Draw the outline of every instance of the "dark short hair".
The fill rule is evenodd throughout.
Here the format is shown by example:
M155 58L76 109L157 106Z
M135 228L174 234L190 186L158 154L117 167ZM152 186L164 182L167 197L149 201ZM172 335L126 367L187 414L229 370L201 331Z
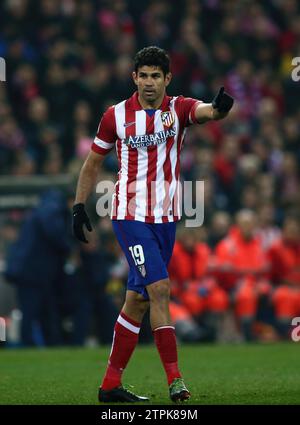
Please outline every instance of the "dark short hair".
M139 68L146 66L155 66L160 67L165 77L169 70L170 62L168 54L167 55L166 51L156 46L150 46L142 49L136 54L134 59L135 71L137 73Z

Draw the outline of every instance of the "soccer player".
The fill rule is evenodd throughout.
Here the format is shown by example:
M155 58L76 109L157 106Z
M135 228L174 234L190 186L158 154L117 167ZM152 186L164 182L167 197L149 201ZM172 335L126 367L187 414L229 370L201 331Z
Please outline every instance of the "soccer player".
M113 198L111 215L113 228L120 245L126 256L130 268L125 302L115 326L113 342L106 372L98 396L100 402L132 402L149 400L145 397L137 396L123 387L121 381L122 374L137 344L142 318L150 306L150 320L155 342L167 376L170 398L174 401L183 401L189 398L190 394L183 381L178 365L175 331L170 319L169 308L170 283L168 277L167 266L171 257L175 239L176 221L180 220L179 199L179 185L180 155L186 127L190 125L223 118L227 115L233 104L233 99L221 88L211 103L204 103L196 99L166 95L166 88L171 80L168 56L164 50L154 46L149 46L136 53L133 78L138 90L128 99L108 108L101 120L90 152L81 170L78 182L75 203L73 209L73 230L76 237L83 242L87 242L83 228L92 229L85 207L85 203L95 184L99 168L105 156L115 147L120 168Z

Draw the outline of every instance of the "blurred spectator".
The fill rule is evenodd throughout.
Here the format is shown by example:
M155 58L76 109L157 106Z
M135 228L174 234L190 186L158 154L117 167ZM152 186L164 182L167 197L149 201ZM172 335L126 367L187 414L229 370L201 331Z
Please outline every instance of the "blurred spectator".
M281 195L281 205L286 208L292 207L300 191L299 167L298 166L297 158L294 157L292 153L285 153L284 155L281 173L279 177L279 183Z
M228 236L217 245L216 249L215 268L218 279L220 285L227 290L233 302L236 316L246 341L250 341L255 338L254 334L253 325L257 316L260 297L269 296L271 287L267 279L268 265L268 261L260 239L255 234L257 219L256 214L249 210L240 210L236 217L236 225L231 228Z
M208 244L211 249L214 249L219 242L226 237L230 227L231 221L230 215L227 213L223 211L217 211L213 216L211 220L208 237Z
M25 139L23 134L21 130L17 126L16 121L10 116L9 116L0 123L0 164L1 174L6 174L16 161L17 153L23 149L25 145Z
M264 250L268 250L271 245L277 240L281 237L281 229L277 226L276 217L276 211L273 204L269 202L267 198L264 198L264 203L259 207L258 212L258 220L257 233L261 240L262 244Z
M70 206L60 191L51 190L44 193L37 208L30 213L24 221L18 239L11 247L7 258L6 278L16 285L19 305L23 317L22 322L22 345L27 346L43 344L48 345L62 344L57 295L64 264L70 252L71 247L69 211Z
M211 253L209 248L206 243L197 240L197 234L194 229L186 228L181 228L178 233L178 239L175 244L172 258L169 267L169 271L171 282L171 294L175 303L177 304L177 308L171 307L172 318L175 322L180 319L183 314L183 309L179 309L178 305L183 307L186 312L186 320L189 315L203 327L201 338L213 341L217 339L218 328L221 316L228 306L227 294L217 283L214 278L209 276L209 270Z
M214 166L218 179L218 181L222 191L226 194L227 198L231 199L230 198L232 184L234 183L235 178L237 171L237 165L240 153L239 151L240 149L239 145L238 140L234 135L229 135L225 137L218 153L217 151L214 158Z
M282 237L273 243L269 250L269 256L271 264L271 278L276 288L273 293L272 300L274 306L278 329L282 338L289 338L289 332L292 318L300 315L300 220L295 216L287 216L283 225Z
M81 244L80 255L80 264L78 272L76 293L74 302L73 319L73 329L71 342L75 345L83 345L87 339L91 326L91 318L95 318L94 334L100 343L107 344L111 343L113 334L113 329L118 313L117 307L110 295L106 293L106 286L109 280L111 268L115 262L115 258L114 253L109 250L109 239L112 240L112 233L106 234L102 233L100 242L98 240L96 232L93 232L89 244Z

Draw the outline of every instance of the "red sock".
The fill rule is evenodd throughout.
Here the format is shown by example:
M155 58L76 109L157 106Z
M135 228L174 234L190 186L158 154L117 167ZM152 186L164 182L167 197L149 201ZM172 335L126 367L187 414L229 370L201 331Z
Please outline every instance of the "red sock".
M175 329L171 326L161 326L163 327L156 328L153 332L156 345L167 376L168 384L169 386L175 378L180 378L181 376L178 367L177 347L176 344Z
M117 320L114 330L114 334L111 351L106 372L102 383L101 388L105 390L109 390L121 385L121 380L122 374L137 344L141 324L131 319L122 312L121 312Z

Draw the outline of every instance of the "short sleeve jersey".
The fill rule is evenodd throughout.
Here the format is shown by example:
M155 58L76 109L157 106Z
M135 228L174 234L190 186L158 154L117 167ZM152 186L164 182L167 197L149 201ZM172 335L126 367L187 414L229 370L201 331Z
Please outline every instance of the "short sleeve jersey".
M196 122L195 115L196 106L202 101L181 96L175 97L165 96L159 109L147 111L143 109L138 100L137 91L132 97L117 104L107 109L100 122L92 147L93 152L105 155L115 148L117 153L119 165L118 179L113 196L111 218L119 220L134 220L152 223L160 223L178 221L181 216L180 175L180 154L183 144L186 128Z

